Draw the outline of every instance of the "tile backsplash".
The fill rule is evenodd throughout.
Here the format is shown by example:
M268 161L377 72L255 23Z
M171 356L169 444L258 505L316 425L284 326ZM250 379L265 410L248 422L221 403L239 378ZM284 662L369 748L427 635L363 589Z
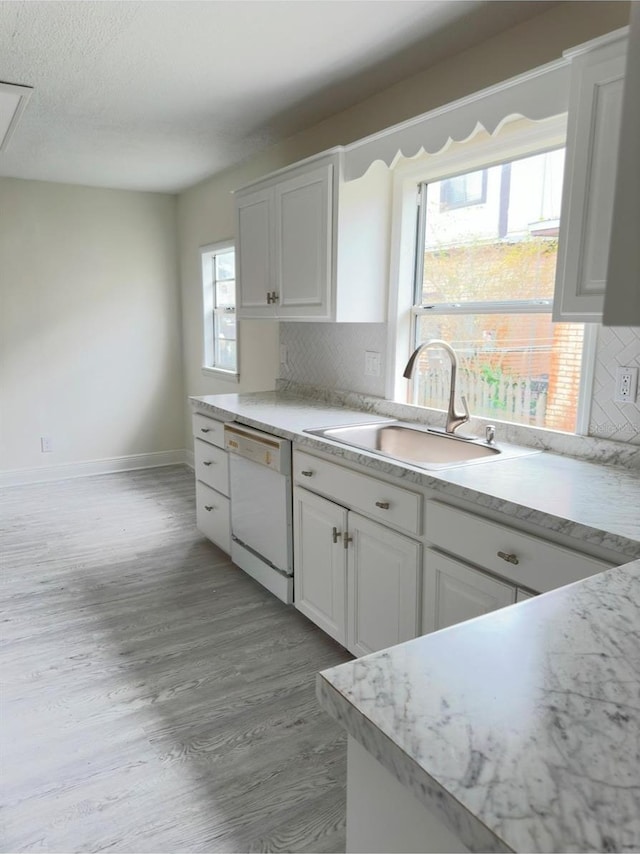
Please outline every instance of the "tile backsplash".
M634 404L629 403L619 404L612 399L617 366L640 367L640 328L612 327L599 327L589 432L594 437L640 444L640 399Z
M385 324L335 324L290 322L280 324L280 343L287 348L287 367L281 367L280 378L295 383L353 392L380 398L384 397L387 337ZM640 402L621 404L613 402L613 391L616 366L621 365L640 367L640 328L611 328L599 327L589 434L595 438L626 442L640 445ZM381 361L380 377L365 375L365 355L367 351L380 353Z
M286 345L288 356L288 368L280 367L280 378L302 384L356 392L377 397L384 397L387 338L386 324L352 323L282 323L280 325L280 345ZM366 351L381 353L380 377L365 375L365 355Z

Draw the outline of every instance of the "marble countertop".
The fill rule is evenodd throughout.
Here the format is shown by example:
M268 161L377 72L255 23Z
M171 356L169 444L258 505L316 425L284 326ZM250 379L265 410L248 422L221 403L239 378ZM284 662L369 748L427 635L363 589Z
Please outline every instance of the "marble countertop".
M552 453L532 451L531 455L518 458L470 464L435 471L422 469L344 446L302 432L308 429L386 419L371 412L357 410L278 392L263 392L248 394L224 394L190 398L194 407L223 420L231 419L294 441L300 445L330 454L380 472L472 502L476 505L579 540L582 545L590 544L634 559L640 557L640 473L617 466L596 464Z
M471 851L639 851L640 845L640 560L512 606L325 671L317 676L317 694L322 707L427 806L433 809Z

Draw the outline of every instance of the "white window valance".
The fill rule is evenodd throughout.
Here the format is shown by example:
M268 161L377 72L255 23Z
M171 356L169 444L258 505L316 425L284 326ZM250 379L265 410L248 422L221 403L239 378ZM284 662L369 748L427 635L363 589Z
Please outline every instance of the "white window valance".
M565 58L540 67L362 139L344 148L343 176L346 181L362 177L373 163L381 161L391 168L400 156L412 157L421 153L436 154L452 141L460 142L470 138L480 126L492 135L507 121L517 116L535 120L543 120L566 113L568 108L570 61Z

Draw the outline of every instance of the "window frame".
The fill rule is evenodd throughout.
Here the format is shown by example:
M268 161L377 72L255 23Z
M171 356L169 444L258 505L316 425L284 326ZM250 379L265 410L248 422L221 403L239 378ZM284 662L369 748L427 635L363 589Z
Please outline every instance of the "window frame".
M234 369L228 369L215 366L215 315L217 311L215 304L215 278L213 270L216 256L234 250L234 259L238 257L234 239L228 239L200 247L201 268L203 335L202 358L202 373L206 375L212 375L230 382L239 383L240 372L239 355L239 322L237 314L237 290L236 294L236 304L232 310L236 319L236 363Z
M417 217L419 185L498 165L520 158L566 146L567 113L544 120L533 121L517 117L513 125L507 124L501 133L487 138L478 138L479 126L472 137L462 142L450 141L438 154L418 156L396 167L393 174L389 304L388 351L391 357L388 361L385 392L386 398L401 403L408 403L408 382L401 374L413 349L414 331L420 313L436 313L433 309L415 309L415 287L418 245L421 238ZM575 435L586 435L588 431L597 337L597 324L585 324L581 377L579 390ZM552 303L547 306L529 306L530 311L551 312ZM463 307L449 313L469 313L469 303ZM493 314L497 303L492 303ZM435 413L442 410L428 410Z

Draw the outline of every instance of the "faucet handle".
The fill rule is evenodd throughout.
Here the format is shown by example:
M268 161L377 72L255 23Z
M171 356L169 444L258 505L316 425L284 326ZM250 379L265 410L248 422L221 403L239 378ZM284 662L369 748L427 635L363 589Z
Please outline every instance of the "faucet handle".
M468 407L467 400L465 395L461 395L461 400L464 411L466 417L465 421L471 420L470 419L470 412Z

